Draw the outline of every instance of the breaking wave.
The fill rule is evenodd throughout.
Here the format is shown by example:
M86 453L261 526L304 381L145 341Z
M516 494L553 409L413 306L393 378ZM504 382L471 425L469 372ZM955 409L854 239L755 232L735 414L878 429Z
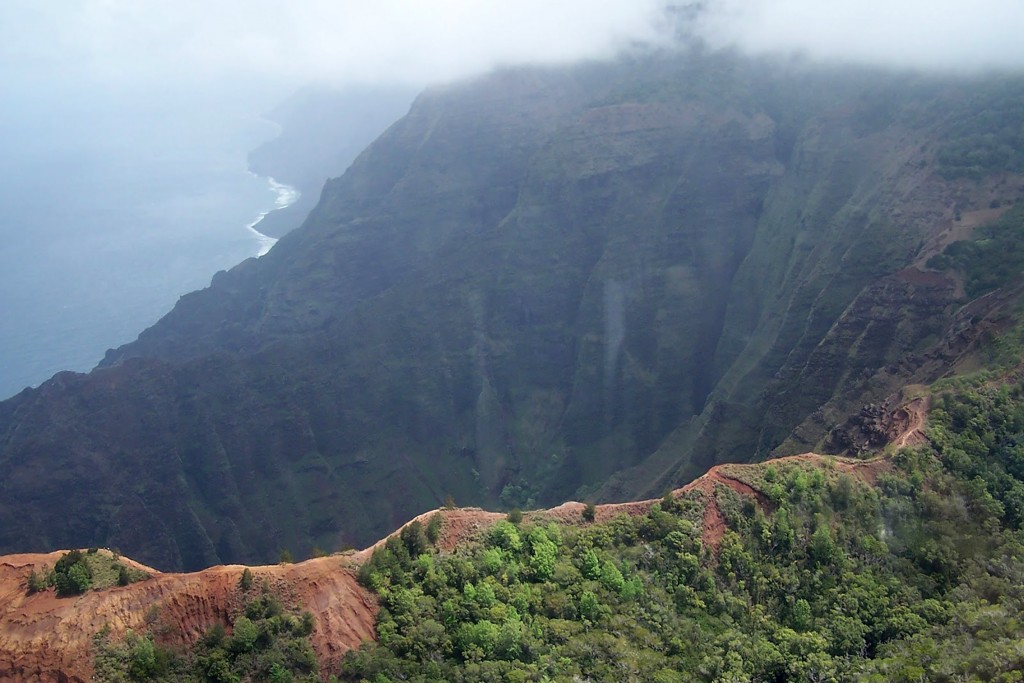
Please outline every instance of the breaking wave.
M296 188L279 182L272 177L267 177L269 187L276 195L273 208L260 213L254 221L246 226L260 244L256 256L261 257L270 251L270 250L278 240L259 231L257 227L270 212L286 208L299 199L300 193Z

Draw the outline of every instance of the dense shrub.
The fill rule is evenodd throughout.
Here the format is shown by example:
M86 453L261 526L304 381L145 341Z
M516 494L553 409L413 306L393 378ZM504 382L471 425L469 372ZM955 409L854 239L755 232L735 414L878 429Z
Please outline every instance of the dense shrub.
M63 555L54 566L51 583L55 586L57 595L62 597L84 593L91 585L92 572L85 560L83 553L77 549Z

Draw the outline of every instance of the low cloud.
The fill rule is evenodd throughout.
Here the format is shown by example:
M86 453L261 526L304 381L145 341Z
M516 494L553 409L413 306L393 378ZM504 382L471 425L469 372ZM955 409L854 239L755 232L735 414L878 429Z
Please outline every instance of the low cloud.
M796 53L819 59L904 68L974 71L982 69L1024 69L1024 2L1016 0L712 0L705 5L707 11L698 22L697 32L715 45L736 47L752 53Z
M155 77L172 79L256 75L298 80L424 83L461 77L502 64L531 62L554 63L606 56L629 44L662 40L666 34L661 0L561 0L377 0L371 3L358 0L217 0L86 0L40 3L16 0L0 9L0 57L10 65L31 72L63 71L101 80L128 81Z
M75 0L12 0L0 4L0 78L32 88L45 81L149 85L242 81L255 82L400 83L418 85L472 75L502 64L557 63L608 56L635 44L668 44L673 31L667 16L680 23L678 35L695 35L715 46L737 48L754 54L797 53L820 59L924 69L964 70L1024 68L1024 0L604 0L378 0L372 3L354 0ZM698 11L665 12L668 5Z

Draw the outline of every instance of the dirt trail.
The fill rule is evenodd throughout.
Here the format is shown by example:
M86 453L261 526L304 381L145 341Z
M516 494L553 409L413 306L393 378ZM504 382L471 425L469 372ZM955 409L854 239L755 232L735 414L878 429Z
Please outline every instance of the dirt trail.
M809 462L817 465L822 464L833 467L840 472L848 474L866 483L874 484L878 474L884 471L890 467L889 459L883 456L865 460L835 456L824 456L813 453L805 453L797 455L781 457L770 461L764 464L783 464L791 462Z
M777 507L764 493L754 488L747 480L756 468L791 463L805 463L815 467L830 468L850 475L873 486L879 473L889 467L888 459L879 457L871 460L861 460L831 456L823 456L813 452L775 459L761 464L726 464L715 466L706 474L675 492L677 496L689 491L698 490L703 494L705 502L703 522L703 543L717 549L725 533L727 527L714 491L717 486L725 486L742 495L754 498L762 509L771 512Z
M931 399L929 395L912 400L900 408L893 416L893 422L894 432L891 438L891 443L897 449L919 445L927 441L924 431L926 424L927 414L931 406Z

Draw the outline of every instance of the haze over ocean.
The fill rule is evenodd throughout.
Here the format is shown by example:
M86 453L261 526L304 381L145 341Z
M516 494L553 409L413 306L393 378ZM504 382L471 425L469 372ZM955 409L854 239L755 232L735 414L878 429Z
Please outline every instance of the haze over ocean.
M243 106L166 97L114 101L80 92L74 97L29 97L0 113L0 136L5 148L0 160L0 398L7 398L27 386L36 386L60 370L89 371L108 349L127 342L170 310L180 295L208 285L214 273L264 252L272 244L247 228L261 215L287 202L290 188L247 172L247 153L276 134L276 127Z

